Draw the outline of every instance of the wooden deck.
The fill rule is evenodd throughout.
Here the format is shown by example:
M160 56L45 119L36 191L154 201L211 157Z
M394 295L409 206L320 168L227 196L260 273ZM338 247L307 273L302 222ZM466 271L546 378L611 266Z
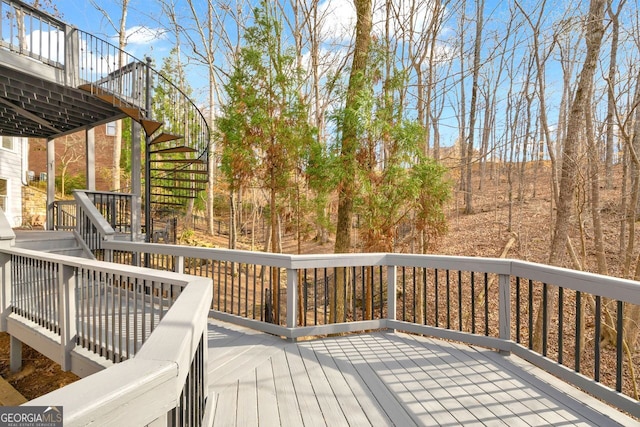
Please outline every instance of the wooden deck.
M209 329L209 388L217 394L214 426L410 426L471 426L480 425L503 426L616 426L640 425L634 420L514 356L503 356L494 351L399 333L379 332L291 343L275 337L218 321L211 321Z

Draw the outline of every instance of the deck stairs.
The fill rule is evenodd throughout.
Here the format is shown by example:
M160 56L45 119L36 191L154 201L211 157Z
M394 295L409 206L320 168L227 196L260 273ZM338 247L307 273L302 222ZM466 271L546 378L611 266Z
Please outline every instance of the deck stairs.
M54 254L79 257L89 259L96 259L93 255L73 232L65 231L20 231L16 230L16 237L15 246L19 248L41 251Z
M208 130L203 121L199 122L185 123L190 120L183 117L173 117L160 121L150 118L151 113L112 89L113 84L105 84L110 79L104 79L99 82L84 84L78 88L91 94L99 100L121 110L126 116L139 123L146 134L149 147L151 193L150 198L151 209L160 210L180 208L198 197L198 193L206 189L208 178ZM185 109L174 104L175 109ZM185 115L199 114L194 111Z

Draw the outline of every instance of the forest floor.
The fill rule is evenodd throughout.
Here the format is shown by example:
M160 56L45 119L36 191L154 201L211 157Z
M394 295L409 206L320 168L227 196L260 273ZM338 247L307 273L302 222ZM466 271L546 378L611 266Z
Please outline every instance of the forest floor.
M457 190L447 206L448 232L440 241L434 254L512 258L547 264L553 223L552 219L553 209L549 166L542 164L537 170L533 166L528 169L522 181L513 181L511 202L509 196L509 183L504 174L498 179L491 179L488 171L481 188L479 180L475 182L473 190L473 214L464 214L464 194ZM9 342L7 334L0 334L0 375L25 397L31 399L68 384L78 379L75 375L61 371L58 365L28 347L23 345L23 370L15 375L9 372ZM619 234L621 219L621 192L619 186L607 190L601 186L602 217L610 275L618 276L622 270L623 257L619 255ZM579 232L572 234L572 243L585 270L594 271L591 218L587 213L586 194L579 194L577 206L584 209L584 215L578 221L584 225L584 246ZM188 239L183 239L183 244L227 247L227 236L210 237L199 231L189 233ZM301 244L301 253L328 253L333 251L332 241L322 245L310 240ZM298 253L298 244L290 235L283 243L283 251L287 253ZM575 267L568 258L557 263L569 267ZM249 247L240 243L239 248L245 249Z

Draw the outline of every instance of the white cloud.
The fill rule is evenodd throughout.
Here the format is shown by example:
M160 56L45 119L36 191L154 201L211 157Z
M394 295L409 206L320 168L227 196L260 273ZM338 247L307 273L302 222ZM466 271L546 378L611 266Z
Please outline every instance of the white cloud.
M392 37L414 38L427 29L432 15L431 3L426 0L391 0L389 13L392 18L390 22L390 32ZM349 41L353 36L356 23L356 11L352 0L323 0L318 7L318 12L321 17L321 35L323 40L338 42L339 41ZM382 0L374 0L373 7L373 32L381 36L385 34L385 19L387 12L387 3Z
M322 40L341 41L352 39L352 37L356 22L356 14L355 7L352 0L323 0L318 7L318 14L321 18L321 25L320 34Z
M157 28L150 28L142 26L134 26L126 30L126 39L127 45L147 45L158 41L162 41L166 40L165 30Z
M44 31L34 30L29 37L26 37L27 49L35 55L39 55L49 60L64 63L64 33L60 31Z

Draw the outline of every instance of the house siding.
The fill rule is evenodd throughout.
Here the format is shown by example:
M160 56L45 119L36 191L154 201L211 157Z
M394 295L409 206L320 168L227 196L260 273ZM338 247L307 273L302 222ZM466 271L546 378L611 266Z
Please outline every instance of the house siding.
M12 227L18 227L22 225L22 189L23 183L26 178L25 172L26 160L22 157L28 155L25 149L26 143L26 138L19 138L13 138L13 151L0 147L0 179L7 180L7 185L6 216Z

